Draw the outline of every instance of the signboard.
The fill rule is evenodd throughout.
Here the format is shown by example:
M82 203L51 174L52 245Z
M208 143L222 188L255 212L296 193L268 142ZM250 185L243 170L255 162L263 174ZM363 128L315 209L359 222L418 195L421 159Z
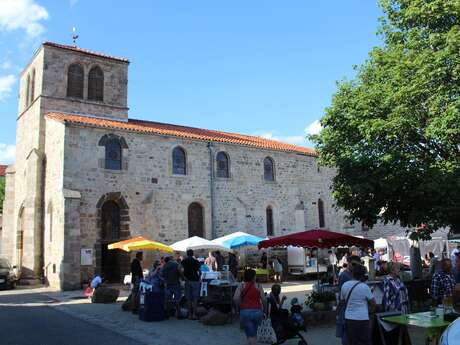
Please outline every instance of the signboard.
M84 266L92 266L93 264L93 249L86 248L82 248L81 251L81 265Z

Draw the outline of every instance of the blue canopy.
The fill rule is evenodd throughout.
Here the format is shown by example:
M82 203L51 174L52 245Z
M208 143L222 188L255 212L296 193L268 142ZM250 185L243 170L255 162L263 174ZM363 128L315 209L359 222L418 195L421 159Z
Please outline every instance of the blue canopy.
M236 232L229 235L213 240L214 243L219 244L227 248L232 249L237 249L243 247L257 246L259 242L265 239L263 238L242 232Z

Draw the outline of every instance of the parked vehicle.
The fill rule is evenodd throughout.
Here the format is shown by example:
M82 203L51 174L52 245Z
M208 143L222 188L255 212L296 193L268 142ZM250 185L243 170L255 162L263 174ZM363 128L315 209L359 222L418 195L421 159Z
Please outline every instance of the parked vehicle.
M0 288L10 288L12 289L16 287L17 279L18 281L17 276L15 272L16 267L12 267L9 262L6 258L0 258Z

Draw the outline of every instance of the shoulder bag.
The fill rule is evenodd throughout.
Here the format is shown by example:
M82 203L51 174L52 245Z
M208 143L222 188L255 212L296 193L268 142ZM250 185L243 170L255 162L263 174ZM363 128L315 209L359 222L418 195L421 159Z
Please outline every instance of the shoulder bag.
M336 337L341 338L343 338L345 333L345 314L351 294L355 287L361 283L357 282L351 289L345 301L340 298L339 303L337 307L336 324Z

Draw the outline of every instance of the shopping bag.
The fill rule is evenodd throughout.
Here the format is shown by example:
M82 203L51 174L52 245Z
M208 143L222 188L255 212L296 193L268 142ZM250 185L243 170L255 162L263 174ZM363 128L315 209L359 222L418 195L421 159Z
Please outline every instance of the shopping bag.
M277 343L277 339L276 334L272 326L270 318L268 318L263 320L257 331L257 341L260 343L270 344L274 344Z

